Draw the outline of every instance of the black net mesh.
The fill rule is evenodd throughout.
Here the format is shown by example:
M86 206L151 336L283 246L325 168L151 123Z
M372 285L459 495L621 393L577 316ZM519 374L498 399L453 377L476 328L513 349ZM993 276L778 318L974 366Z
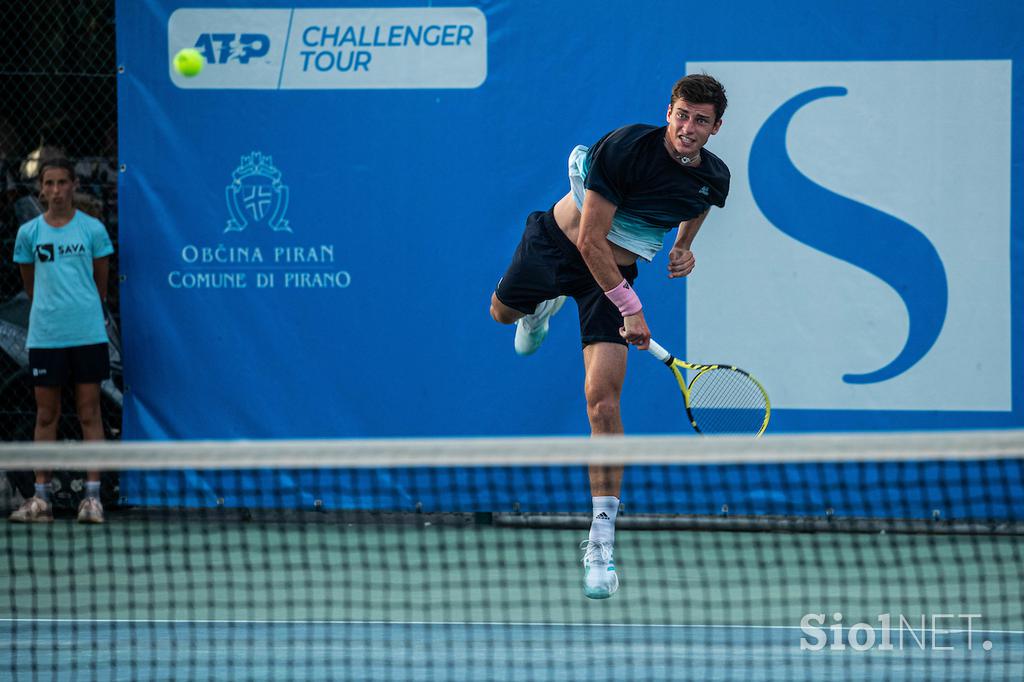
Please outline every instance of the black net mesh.
M567 679L704 680L1020 680L1024 672L1024 467L1018 453L934 459L897 455L869 460L831 451L832 442L802 443L801 452L822 458L741 463L754 450L711 461L696 459L627 466L611 558L620 587L607 600L586 597L582 543L593 518L584 462L547 466L486 455L505 451L485 442L464 447L451 463L443 445L388 464L385 447L360 458L331 458L328 444L308 445L308 456L291 465L287 447L266 443L263 460L235 459L249 445L177 444L121 464L121 506L107 510L104 524L78 523L71 512L37 523L5 523L0 530L0 668L14 679L563 680ZM622 453L642 462L646 442L621 442ZM538 450L555 462L564 459L557 443ZM684 451L715 439L680 439ZM608 578L598 552L590 567ZM279 449L282 466L265 464ZM191 468L205 460L216 469ZM482 454L473 466L472 446Z

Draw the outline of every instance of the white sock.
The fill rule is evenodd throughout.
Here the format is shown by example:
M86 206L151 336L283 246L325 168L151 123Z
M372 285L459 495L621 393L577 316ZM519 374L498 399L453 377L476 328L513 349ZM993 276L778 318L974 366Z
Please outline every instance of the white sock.
M99 499L101 482L99 481L86 481L85 487L86 491L86 498Z
M619 498L612 496L592 497L593 505L592 523L589 537L590 541L599 541L610 545L614 544L615 520L619 505Z
M34 487L34 492L35 496L40 498L49 503L52 490L52 483L36 483Z

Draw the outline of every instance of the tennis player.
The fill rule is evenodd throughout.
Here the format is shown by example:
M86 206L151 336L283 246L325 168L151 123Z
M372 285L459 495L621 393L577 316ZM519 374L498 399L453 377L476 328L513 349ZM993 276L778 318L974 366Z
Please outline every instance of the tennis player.
M691 246L712 205L724 207L731 175L725 163L703 147L720 128L727 101L723 86L709 75L688 75L677 82L672 91L664 127L636 123L611 131L591 147L577 146L568 158L570 191L548 211L529 214L522 239L508 269L492 295L490 313L499 324L516 324L515 351L524 356L536 351L548 333L550 318L561 308L567 295L574 298L578 307L585 371L585 394L592 435L623 434L619 401L626 372L628 344L646 350L651 335L644 317L642 301L633 287L639 258L650 262L662 247L666 233L678 227L668 258L668 278L686 277L696 265ZM583 542L584 594L593 599L609 598L619 587L613 559L614 532L623 468L619 466L591 466L589 473L594 506L589 539Z
M114 250L106 229L100 222L76 209L73 202L77 181L74 165L62 158L44 162L39 173L40 192L47 207L46 212L19 227L15 243L14 260L19 266L25 289L31 302L27 347L37 409L34 431L35 441L54 441L57 437L63 384L74 384L76 410L85 440L104 440L100 403L100 383L110 375L109 350L102 305L107 293L109 256ZM10 521L35 523L52 521L52 471L35 471L35 494L10 516ZM100 497L100 473L91 470L87 473L86 494L79 507L78 522L102 524L104 517Z

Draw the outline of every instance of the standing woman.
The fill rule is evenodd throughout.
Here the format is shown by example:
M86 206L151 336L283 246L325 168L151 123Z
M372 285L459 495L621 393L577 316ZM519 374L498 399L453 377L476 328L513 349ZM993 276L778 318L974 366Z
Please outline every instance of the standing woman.
M40 193L47 207L45 213L19 227L14 253L31 306L27 345L37 411L34 432L35 441L56 441L61 407L62 386L74 384L76 410L85 440L104 440L100 406L100 383L110 376L109 353L102 304L106 300L109 268L108 257L114 250L104 224L75 209L73 200L77 182L74 166L66 159L53 159L43 163L39 173ZM35 475L35 494L9 516L13 522L50 522L53 518L51 501L52 471L36 470ZM86 496L78 507L78 522L103 523L99 472L92 471L87 473Z

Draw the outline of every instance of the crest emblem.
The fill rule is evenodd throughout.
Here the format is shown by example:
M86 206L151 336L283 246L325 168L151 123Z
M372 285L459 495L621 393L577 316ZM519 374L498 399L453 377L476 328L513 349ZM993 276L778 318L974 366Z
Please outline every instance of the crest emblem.
M274 231L292 231L285 215L288 206L289 188L281 182L281 172L274 167L271 156L255 151L251 154L242 156L240 165L233 171L232 183L226 187L226 200L230 216L224 232L242 231L250 224L266 224Z

